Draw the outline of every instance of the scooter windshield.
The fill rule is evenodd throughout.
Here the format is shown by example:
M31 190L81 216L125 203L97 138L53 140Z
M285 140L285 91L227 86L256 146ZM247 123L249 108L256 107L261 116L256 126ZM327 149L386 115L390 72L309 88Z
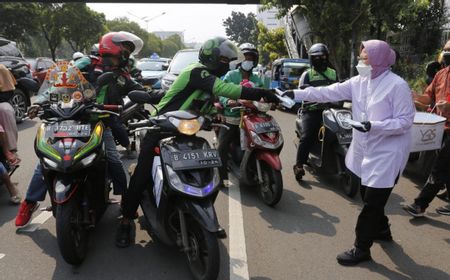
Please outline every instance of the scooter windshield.
M37 102L49 102L61 108L73 108L78 106L82 102L91 100L95 98L95 89L84 77L79 69L71 63L65 61L61 61L47 70L47 73L44 81L38 93Z

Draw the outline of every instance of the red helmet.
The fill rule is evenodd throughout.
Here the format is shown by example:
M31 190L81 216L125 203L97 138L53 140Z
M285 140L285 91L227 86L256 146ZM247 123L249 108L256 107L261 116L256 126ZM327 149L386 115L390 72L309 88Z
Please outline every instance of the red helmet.
M100 56L114 56L128 61L128 57L132 54L138 54L143 46L143 42L140 38L133 34L125 31L118 32L110 32L106 34L100 39L99 44L99 52Z

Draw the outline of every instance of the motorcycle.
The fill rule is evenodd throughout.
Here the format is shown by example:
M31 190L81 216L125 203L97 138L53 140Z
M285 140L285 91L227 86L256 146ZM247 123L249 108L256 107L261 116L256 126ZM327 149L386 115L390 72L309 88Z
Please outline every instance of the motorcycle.
M219 271L220 259L218 243L218 238L225 238L226 234L219 226L214 206L214 202L218 194L220 181L218 168L221 164L221 160L217 151L211 148L207 140L195 135L200 130L209 130L216 125L206 118L186 111L173 111L154 117L142 122L129 125L137 131L145 130L149 133L157 133L164 136L155 150L156 154L151 171L154 182L153 188L149 188L145 191L140 205L144 214L143 220L146 229L153 240L158 240L167 245L177 247L185 253L191 273L195 279L216 279ZM138 103L152 103L148 93L140 91L133 91L128 95L132 101Z
M41 103L39 117L43 120L43 124L39 127L35 141L35 151L40 161L44 177L52 203L51 211L56 220L56 235L59 248L64 259L67 263L75 265L82 263L86 256L88 247L88 231L95 226L107 208L109 198L110 184L107 178L107 164L103 139L104 126L100 117L118 113L112 111L120 111L121 106L113 105L102 105L94 103L95 97L95 92L77 69L62 62L58 62L49 72L40 90L40 95L48 95L48 101ZM96 123L92 125L92 118L99 119Z
M240 137L241 145L234 143L230 144L228 165L231 171L239 180L240 185L256 186L260 196L264 203L270 206L276 205L281 198L283 190L283 183L281 171L282 167L279 155L282 149L284 142L279 125L273 117L266 113L271 108L271 104L253 101L253 102L245 101L230 110L241 110L241 124Z
M323 111L322 115L323 121L323 125L319 132L318 138L316 142L309 153L308 164L314 171L331 174L339 176L341 185L344 189L347 196L354 197L359 189L360 184L358 178L345 167L345 158L352 139L352 127L349 123L352 117L352 111L341 106L331 106L335 104L329 104ZM301 108L297 111L296 126L295 132L297 137L295 144L297 148L302 134L303 128L302 123L303 109ZM304 102L304 105L311 104L314 102Z

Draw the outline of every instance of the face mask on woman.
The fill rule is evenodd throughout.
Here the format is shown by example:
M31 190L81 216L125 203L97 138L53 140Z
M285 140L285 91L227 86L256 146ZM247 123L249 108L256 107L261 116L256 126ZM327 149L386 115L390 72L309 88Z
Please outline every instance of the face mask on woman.
M361 59L356 67L356 68L358 72L361 77L369 77L371 76L372 66L365 64Z
M241 69L247 72L249 72L253 69L254 63L253 61L245 60L241 63Z

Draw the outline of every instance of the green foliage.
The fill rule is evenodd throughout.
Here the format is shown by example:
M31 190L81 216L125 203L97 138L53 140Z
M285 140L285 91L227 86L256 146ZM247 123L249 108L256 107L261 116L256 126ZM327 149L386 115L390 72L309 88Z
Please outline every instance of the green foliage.
M233 11L229 17L223 21L223 26L225 27L226 35L233 41L239 44L247 43L251 43L257 45L258 41L257 40L259 31L257 27L257 20L255 14L251 13L247 15L241 12L235 12Z
M80 51L84 52L89 51L92 45L98 42L99 38L104 32L104 26L106 22L104 14L93 11L84 3L67 3L63 5L61 12L66 19L66 21L63 27L63 36L69 44L73 51Z
M173 57L178 50L185 48L185 47L179 35L175 34L162 41L162 47L161 56L164 57Z
M27 42L30 34L35 34L39 31L38 24L38 10L36 4L32 3L27 4L17 3L0 3L0 36L4 37L17 42L20 44L23 44Z
M265 64L278 58L284 57L288 56L285 44L284 43L284 28L279 28L271 30L268 30L262 23L258 23L259 34L258 38L259 44L260 59L260 63Z
M39 25L50 50L51 56L53 60L56 60L56 50L61 43L63 35L60 29L65 23L66 19L61 11L62 11L62 4L52 4L40 3L39 6L40 14L39 21Z

